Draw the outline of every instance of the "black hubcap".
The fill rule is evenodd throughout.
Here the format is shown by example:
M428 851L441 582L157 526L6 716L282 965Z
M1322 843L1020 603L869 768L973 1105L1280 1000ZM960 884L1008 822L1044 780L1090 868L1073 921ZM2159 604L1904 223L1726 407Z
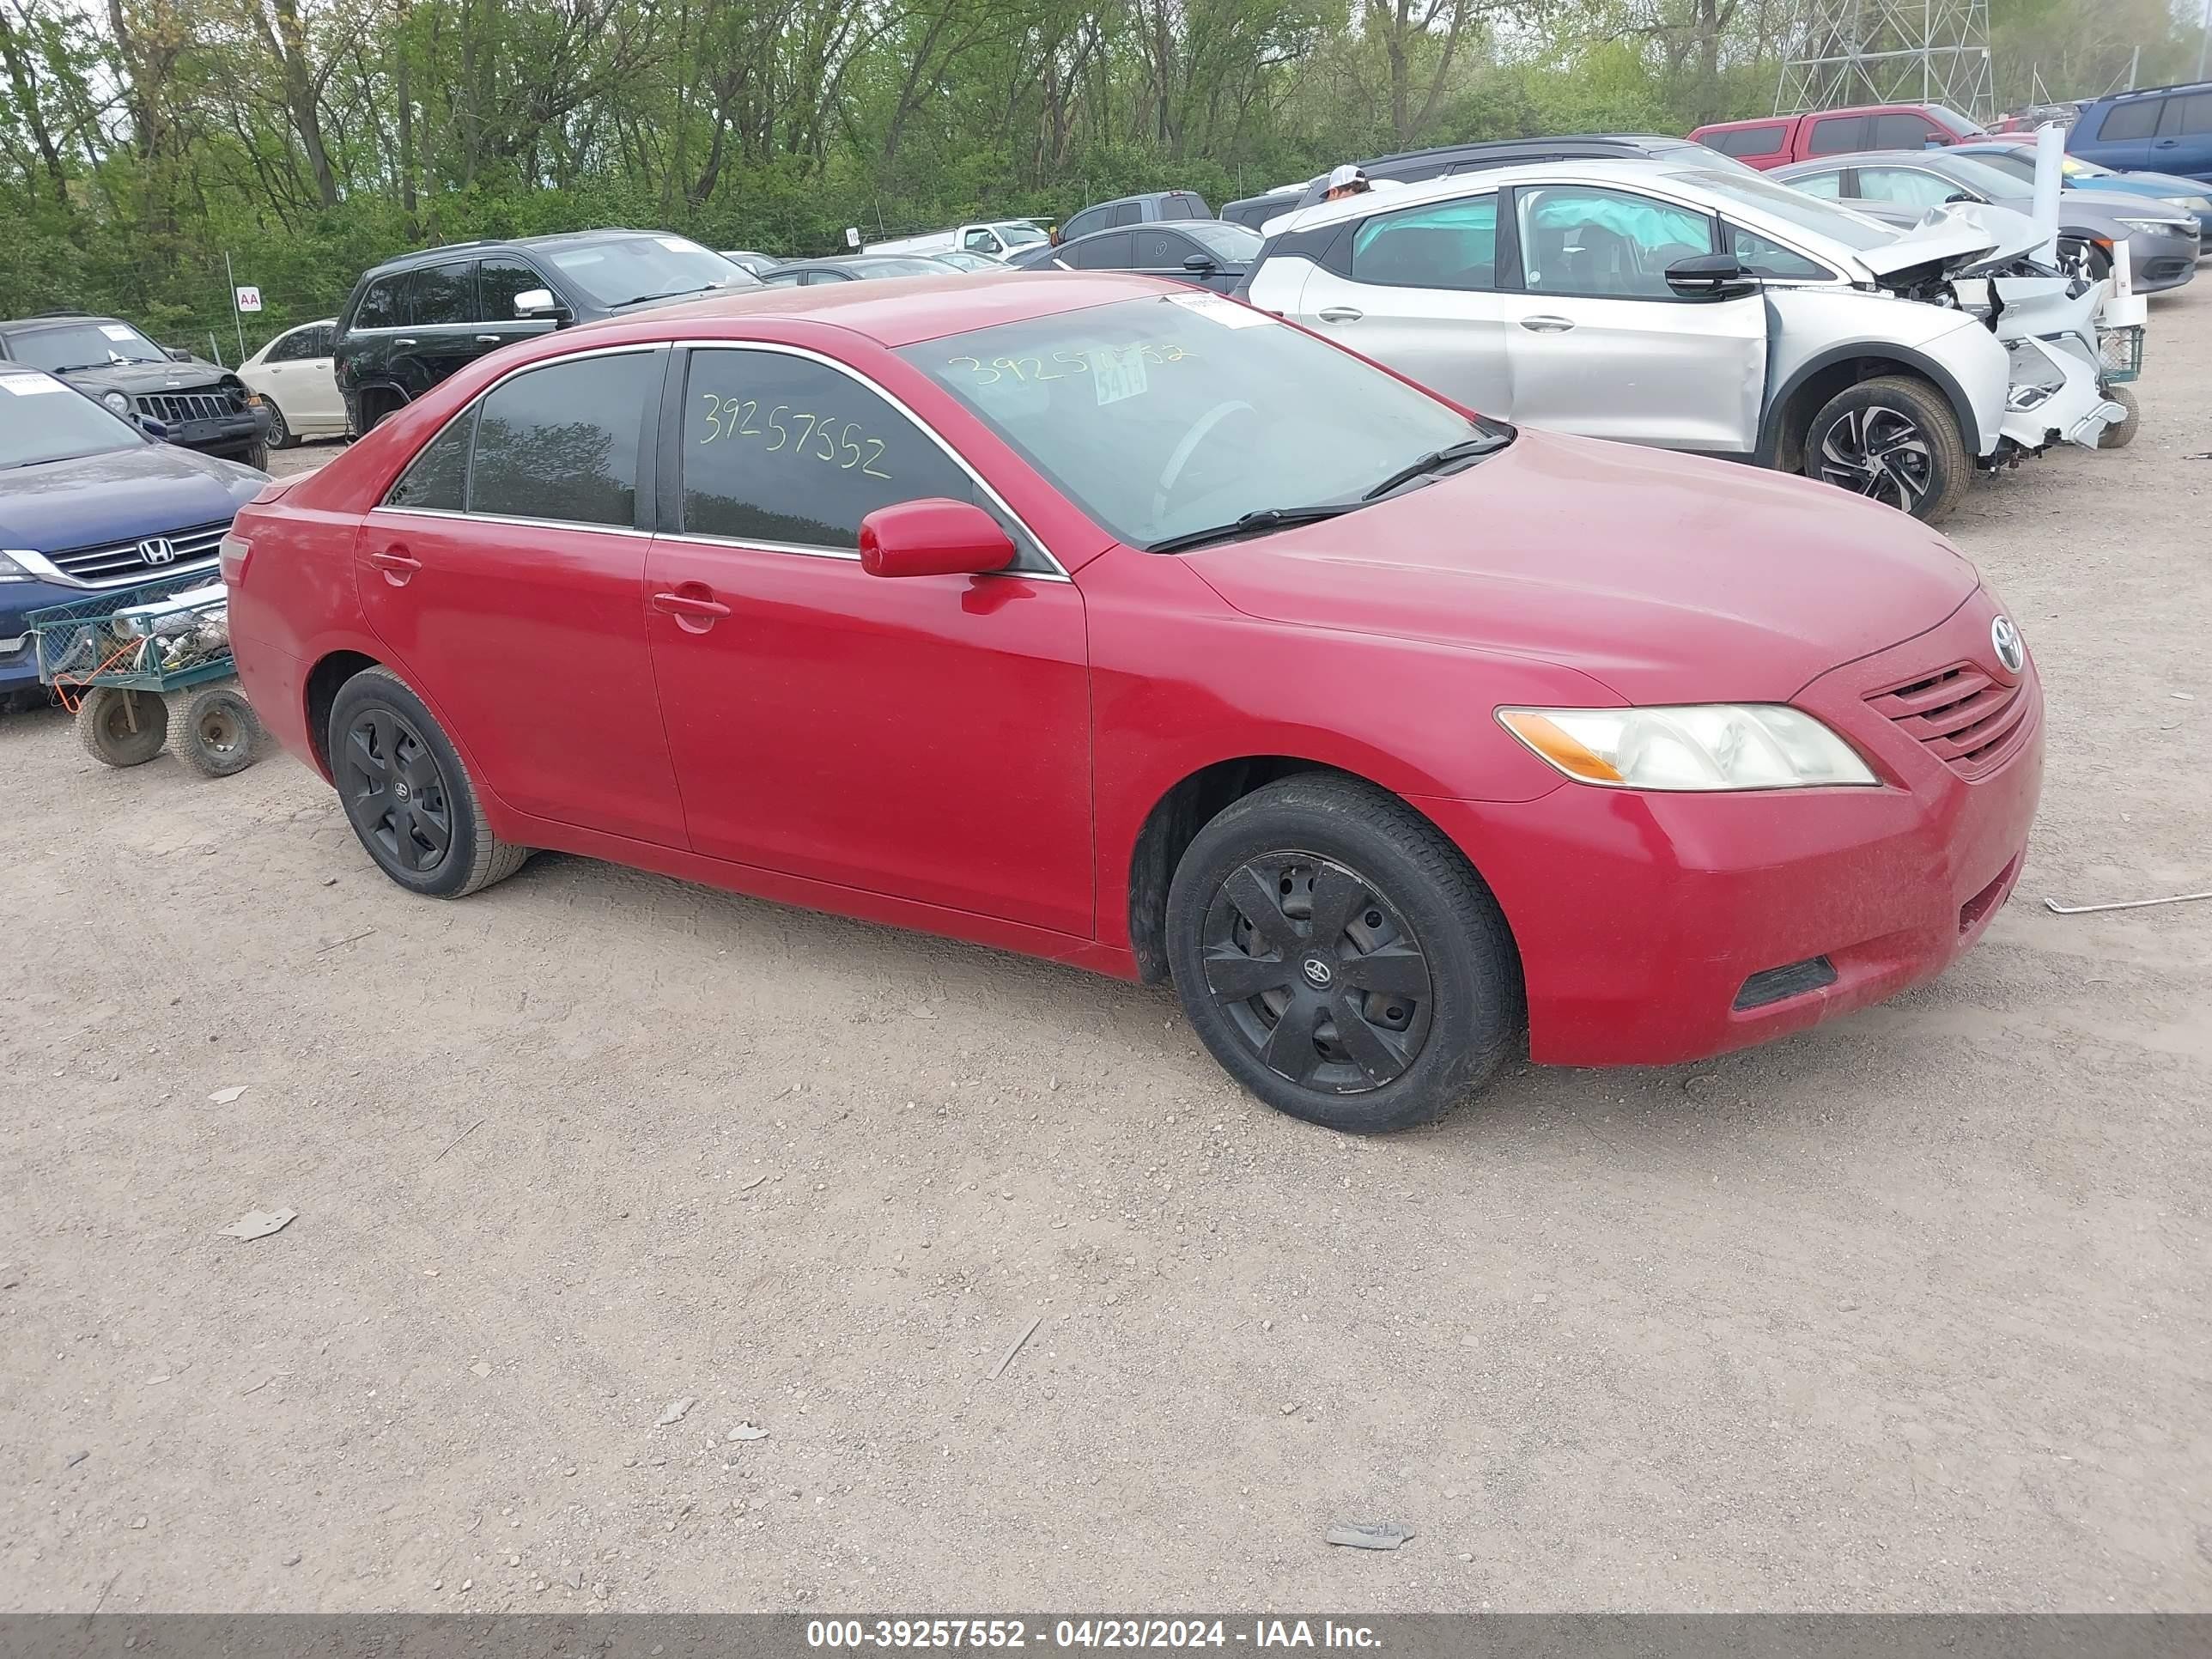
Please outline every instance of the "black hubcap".
M1400 912L1374 885L1352 869L1315 854L1287 850L1259 857L1236 869L1218 889L1204 920L1203 955L1208 992L1231 1024L1271 1070L1302 1085L1337 1094L1361 1093L1389 1084L1413 1063L1427 1038L1433 1009L1431 979L1424 952Z
M1831 428L1822 441L1818 461L1820 478L1911 513L1932 488L1934 464L1929 440L1911 416L1885 405L1850 411Z
M392 864L418 875L433 872L448 854L452 842L451 807L443 774L422 736L403 717L389 709L374 708L359 714L347 734L340 758L340 777L351 816L362 834Z

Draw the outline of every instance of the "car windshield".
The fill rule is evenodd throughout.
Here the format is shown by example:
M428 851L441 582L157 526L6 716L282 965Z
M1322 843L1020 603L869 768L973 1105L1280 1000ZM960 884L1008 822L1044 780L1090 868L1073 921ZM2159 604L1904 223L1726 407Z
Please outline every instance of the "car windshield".
M1748 169L1742 174L1702 169L1674 174L1726 201L1753 207L1853 250L1869 250L1894 242L1898 234L1896 228L1775 182Z
M758 281L742 267L705 247L679 237L641 235L603 240L546 252L545 256L570 281L600 305L615 306L728 287L750 288Z
M1179 221L1176 228L1194 239L1220 262L1246 263L1255 258L1265 240L1256 233L1243 226L1212 221Z
M2062 170L2066 177L2094 178L2116 176L2117 170L2076 156L2063 155L2062 160ZM2030 162L2026 177L2033 178L2033 163Z
M1001 240L1009 247L1020 247L1044 242L1048 240L1044 233L1033 226L1026 224L1003 224L994 227Z
M42 374L9 371L0 365L0 471L139 447L145 441L132 428L70 386Z
M1125 543L1144 547L1257 514L1296 510L1358 498L1411 464L1455 443L1504 430L1479 423L1358 358L1221 295L1192 293L1131 299L943 337L903 349L899 354L966 405L1101 526Z
M1984 130L1973 119L1948 106L1930 104L1924 107L1941 123L1960 136L1969 137L1983 136Z
M133 326L120 323L90 320L22 331L9 337L9 353L16 360L49 371L101 367L118 362L169 362L167 354Z

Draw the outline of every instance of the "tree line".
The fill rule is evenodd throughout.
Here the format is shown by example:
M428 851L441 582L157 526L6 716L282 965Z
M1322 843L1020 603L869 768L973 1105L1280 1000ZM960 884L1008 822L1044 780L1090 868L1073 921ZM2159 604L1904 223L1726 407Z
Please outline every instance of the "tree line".
M124 313L173 344L233 339L225 253L267 301L246 342L335 310L362 268L406 247L604 224L635 224L787 255L830 252L852 224L871 238L984 214L1067 216L1089 202L1139 189L1194 187L1217 204L1352 160L1430 143L1585 130L1683 131L1705 120L1767 112L1807 0L0 0L0 318L58 306ZM1999 100L2008 105L2192 74L2198 41L2163 0L1992 0Z

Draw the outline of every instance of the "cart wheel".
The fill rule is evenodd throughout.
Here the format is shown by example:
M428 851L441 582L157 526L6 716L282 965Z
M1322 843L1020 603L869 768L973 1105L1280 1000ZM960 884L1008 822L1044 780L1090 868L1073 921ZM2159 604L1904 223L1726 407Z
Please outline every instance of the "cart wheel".
M139 765L154 759L164 748L169 713L165 701L159 694L103 686L88 689L76 716L80 743L90 755L106 764L118 768Z
M188 764L206 777L221 777L240 772L253 763L260 725L243 695L232 686L206 688L194 694L185 707L179 753Z
M2106 428L2099 436L2098 447L2107 450L2125 447L2136 437L2139 425L2139 406L2132 389L2124 385L2114 385L2106 388L2106 395L2126 410L2125 419Z

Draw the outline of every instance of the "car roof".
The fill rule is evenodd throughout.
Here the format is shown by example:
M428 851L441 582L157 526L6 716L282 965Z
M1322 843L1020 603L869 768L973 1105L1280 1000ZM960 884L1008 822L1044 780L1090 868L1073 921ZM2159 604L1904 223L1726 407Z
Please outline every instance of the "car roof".
M806 287L764 287L726 293L709 299L664 307L635 317L562 331L571 340L599 330L642 328L665 336L672 325L678 337L743 337L750 320L810 321L830 325L892 349L950 334L1080 310L1123 300L1192 292L1185 283L1117 272L1072 272L1042 275L1010 270L1002 273L948 272L940 276L886 278L872 283Z
M1494 191L1510 185L1559 181L1631 185L1676 178L1694 168L1682 160L1633 155L1541 161L1476 172L1462 172L1358 194L1334 202L1320 201L1296 210L1296 222L1286 229L1304 230L1366 216L1387 207L1413 206ZM1730 170L1724 164L1707 170L1727 176Z
M2084 101L2081 106L2086 108L2092 102L2117 103L2145 97L2160 96L2180 93L2200 93L2212 90L2212 82L2200 81L2154 87L2131 88L2110 94L2100 99Z
M588 245L599 241L652 237L665 234L624 228L610 227L581 231L557 233L526 237L485 239L457 242L397 255L369 269L363 276L372 276L447 261L481 257L486 253L518 249L553 248Z

